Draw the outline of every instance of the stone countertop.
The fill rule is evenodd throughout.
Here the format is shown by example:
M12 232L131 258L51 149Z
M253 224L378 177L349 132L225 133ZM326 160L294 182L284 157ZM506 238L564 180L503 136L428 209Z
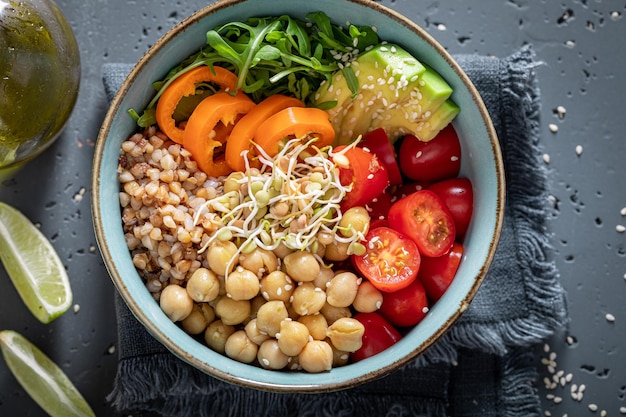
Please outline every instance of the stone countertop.
M553 236L554 257L568 295L571 324L567 330L537 347L536 362L540 377L537 381L545 416L626 415L626 240L622 225L626 225L626 119L624 111L626 84L618 74L626 65L626 0L564 0L560 2L517 0L475 0L419 2L412 0L384 0L380 3L398 10L428 31L451 52L507 56L526 43L532 44L542 64L537 69L542 98L541 143L545 151L544 162L550 167L551 211L548 225ZM99 0L92 2L73 0L56 0L75 31L82 58L82 83L77 106L62 137L44 154L13 177L0 184L0 199L24 212L53 243L67 267L72 283L76 304L66 315L45 327L35 320L22 304L4 271L0 271L2 313L0 328L20 331L49 355L65 370L99 416L116 416L104 399L111 390L116 369L116 328L112 285L100 257L92 229L90 199L90 174L94 145L107 105L101 81L101 65L106 62L136 62L149 46L179 21L207 3L199 0L180 2L137 0L132 2ZM0 365L0 415L43 416L43 412L18 385L4 364Z

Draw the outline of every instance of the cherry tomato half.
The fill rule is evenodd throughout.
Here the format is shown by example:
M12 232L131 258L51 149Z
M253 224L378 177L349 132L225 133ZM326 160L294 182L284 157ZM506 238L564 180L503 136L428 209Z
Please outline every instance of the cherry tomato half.
M428 142L421 141L416 137L412 135L405 136L400 146L399 155L399 162L402 173L409 178L418 181L432 182L455 177L459 175L461 160L461 148L458 136L452 125L448 124L435 138Z
M361 141L358 146L368 149L377 156L380 161L385 167L388 173L390 185L402 184L402 178L399 166L397 160L395 150L389 139L387 134L383 128L379 128L363 135Z
M418 280L416 280L407 287L394 292L382 293L383 299L379 312L384 317L393 325L399 327L404 327L413 326L420 322L427 314L429 306L428 299L423 284Z
M430 190L420 190L394 203L390 209L388 218L390 227L411 238L416 244L421 255L435 257L443 255L450 249L455 239L455 225L452 215L440 198Z
M340 206L343 211L355 206L363 206L369 203L386 189L389 183L387 171L374 154L361 148L355 147L349 149L342 153L335 156L334 159L339 169L339 179L342 185L348 186L352 183L352 189L346 195ZM336 154L346 147L340 146L335 149Z
M439 257L432 258L424 257L418 275L418 279L424 286L427 296L433 303L440 299L450 285L454 278L459 267L463 254L464 247L459 243L454 243L449 252Z
M420 263L420 255L416 245L410 238L393 229L386 227L377 227L370 230L366 236L366 253L362 255L352 255L353 262L358 271L378 289L384 292L396 291L407 286L416 279Z
M473 191L471 181L466 178L452 178L435 183L427 188L439 196L449 210L453 217L456 228L456 240L462 242L469 225L472 216L473 208Z
M362 323L365 329L362 339L362 346L358 350L351 354L351 358L352 362L357 362L375 355L383 351L399 341L402 337L400 333L386 320L379 314L375 312L369 313L359 313L354 316L355 319Z

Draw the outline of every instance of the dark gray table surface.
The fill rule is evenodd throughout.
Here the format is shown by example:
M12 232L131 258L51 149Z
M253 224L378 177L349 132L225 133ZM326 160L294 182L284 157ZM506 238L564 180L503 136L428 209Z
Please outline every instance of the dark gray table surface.
M618 74L626 68L626 0L540 0L457 0L453 1L387 0L380 3L394 8L425 28L452 53L474 53L507 56L526 43L532 44L543 64L537 68L542 96L541 142L550 168L551 208L549 226L554 238L555 259L568 294L571 320L570 328L537 347L538 383L545 416L626 415L626 234L617 225L626 225L626 98L626 81ZM102 0L87 2L80 0L57 0L74 29L82 58L82 83L78 104L62 137L47 152L0 186L0 199L21 209L51 240L68 268L77 307L46 327L35 320L20 301L4 270L0 270L0 329L14 329L26 335L62 367L100 416L116 416L104 401L112 386L116 368L116 325L113 304L114 289L99 254L92 227L89 196L92 155L99 127L108 106L101 81L101 65L106 62L134 62L166 31L189 14L206 5L206 1ZM23 392L4 364L0 362L0 416L44 416L44 412ZM584 386L584 396L575 395ZM555 110L561 106L565 113Z

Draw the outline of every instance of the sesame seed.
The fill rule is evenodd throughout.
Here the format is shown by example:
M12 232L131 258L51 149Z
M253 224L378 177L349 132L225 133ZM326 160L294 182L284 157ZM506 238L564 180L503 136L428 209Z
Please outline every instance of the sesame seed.
M613 314L609 313L608 312L605 316L605 319L609 322L614 322L615 320L615 316Z
M618 225L616 226L616 230L618 233L622 233L626 231L626 226L622 225Z
M551 163L550 162L550 158L549 154L543 154L543 161L547 164Z
M556 404L558 404L562 402L562 397L556 396L555 398L554 396L553 402Z
M555 124L552 123L548 125L549 129L552 133L556 133L558 130L558 126Z
M583 151L583 147L581 145L577 145L575 149L577 155L579 156L581 155Z
M597 411L598 407L596 404L591 403L591 404L588 405L588 407L590 411L595 411L593 412Z
M565 46L569 48L573 48L575 45L575 41L573 40L568 40L565 42Z
M453 156L449 159L453 162L455 162L459 160L459 157L457 156Z
M422 311L424 314L428 313L429 309L428 307L423 307Z
M626 414L626 407L622 406L619 410L621 414Z
M555 109L555 113L556 113L559 119L563 119L565 117L566 111L565 107L560 105Z
M75 314L79 312L80 308L80 305L79 304L75 304L73 307L73 311Z
M620 213L622 216L626 216L626 207L623 207L620 211Z
M418 151L415 156L416 158L420 158L422 155L422 151Z

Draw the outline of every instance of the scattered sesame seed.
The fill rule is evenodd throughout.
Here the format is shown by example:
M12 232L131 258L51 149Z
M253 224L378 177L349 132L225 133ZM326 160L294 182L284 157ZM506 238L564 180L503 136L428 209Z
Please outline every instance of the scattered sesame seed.
M453 162L455 162L459 160L459 157L457 156L453 156L449 159Z
M111 345L108 349L107 352L110 354L114 354L116 350L116 349L115 345Z
M555 113L556 113L559 119L563 119L565 117L566 111L565 107L560 105L555 109Z
M622 406L619 410L621 414L626 414L626 407Z
M620 213L622 216L626 216L626 207L623 207L620 211Z
M615 316L613 314L609 313L608 312L605 316L606 320L609 322L614 322L615 320Z
M545 343L543 346L543 350L546 354L547 353L550 351L550 347L549 344Z
M558 125L552 123L548 125L549 129L552 133L556 133L558 130Z
M617 11L614 11L610 13L610 16L613 21L617 20L621 17L621 13Z
M602 417L606 417L607 415L607 411L605 410L601 410L600 415Z
M593 412L597 411L598 407L597 405L592 403L593 404L589 404L588 407L590 411L595 411Z
M80 305L78 304L74 304L73 309L73 311L75 314L79 312L80 308Z
M547 164L551 163L550 162L550 158L549 154L543 154L543 161Z
M437 29L441 31L444 31L448 28L442 23L438 23L436 26Z
M577 155L579 156L581 155L583 151L583 147L581 145L577 145L575 149Z
M573 40L569 40L565 42L565 46L571 48L573 48L575 45L575 41Z
M616 230L618 233L622 233L626 231L626 226L620 224L616 226Z

